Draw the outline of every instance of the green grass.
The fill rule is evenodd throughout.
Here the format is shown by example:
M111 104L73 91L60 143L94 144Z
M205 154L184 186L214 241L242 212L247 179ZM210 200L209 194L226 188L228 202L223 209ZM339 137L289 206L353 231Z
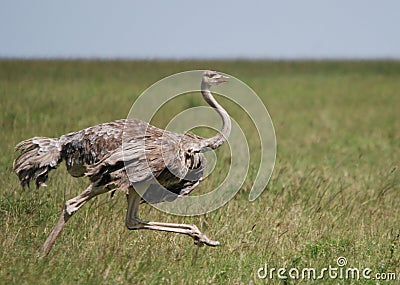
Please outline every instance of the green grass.
M345 256L350 267L371 268L373 273L400 272L400 68L400 62L315 62L221 61L209 62L129 61L125 62L69 61L4 61L0 62L0 122L2 146L0 152L0 284L238 284L281 283L276 276L273 280L257 279L257 269L267 263L269 267L321 268L335 265L338 256ZM43 260L37 258L43 243L56 221L64 202L84 189L88 181L70 177L63 166L51 173L48 187L24 192L20 189L17 177L12 173L13 147L21 140L34 136L54 137L95 124L125 117L136 97L147 87L163 77L180 71L209 68L223 71L239 78L252 87L267 106L275 126L278 150L275 170L266 191L252 204L247 199L256 169L254 152L249 176L240 192L223 208L199 217L180 217L168 215L146 205L141 207L141 215L144 219L157 221L195 223L209 236L222 242L223 246L218 248L196 247L189 237L165 233L127 230L124 225L126 201L123 192L110 199L107 194L89 203L70 220L49 256ZM199 190L204 192L222 179L224 164L220 165ZM188 98L176 105L176 111L198 104L205 104L199 99ZM326 277L324 283L353 283L354 280L331 280ZM240 117L240 112L227 106L233 117ZM222 162L226 152L222 149L219 153ZM169 114L159 116L160 124ZM250 127L245 130L250 136L254 130ZM250 146L256 146L257 139Z

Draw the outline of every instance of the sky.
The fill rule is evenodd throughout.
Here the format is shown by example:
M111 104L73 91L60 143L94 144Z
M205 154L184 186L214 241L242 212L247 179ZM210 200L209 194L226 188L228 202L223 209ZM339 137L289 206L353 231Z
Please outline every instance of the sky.
M129 0L0 0L0 58L122 58L145 59L233 58L302 59L400 59L400 0L287 0L263 1L249 0L245 1L221 0L192 1L188 0L148 0L141 1Z

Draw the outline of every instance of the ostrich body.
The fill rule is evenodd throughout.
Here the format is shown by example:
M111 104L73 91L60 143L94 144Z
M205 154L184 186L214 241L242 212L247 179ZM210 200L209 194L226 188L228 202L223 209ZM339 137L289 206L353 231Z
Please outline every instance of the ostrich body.
M48 176L48 172L53 169L64 159L68 172L74 177L87 176L91 183L81 194L67 201L64 206L60 218L45 242L43 248L43 256L48 254L69 218L75 213L88 201L97 195L116 190L125 190L128 204L125 223L128 229L133 230L147 229L179 233L191 236L196 244L214 246L221 245L218 241L211 240L194 225L143 221L138 216L138 208L141 202L156 203L167 201L172 201L177 198L188 195L199 183L203 176L205 168L205 158L202 152L217 148L225 142L230 133L231 123L229 115L214 98L210 91L210 87L225 82L227 77L213 71L204 71L201 83L201 92L206 102L217 111L221 118L223 125L221 131L211 138L202 138L193 134L178 134L163 130L137 119L124 119L97 125L56 138L35 137L21 142L16 146L16 150L22 152L14 162L13 168L18 176L23 187L28 186L31 180L35 180L37 188L44 184Z

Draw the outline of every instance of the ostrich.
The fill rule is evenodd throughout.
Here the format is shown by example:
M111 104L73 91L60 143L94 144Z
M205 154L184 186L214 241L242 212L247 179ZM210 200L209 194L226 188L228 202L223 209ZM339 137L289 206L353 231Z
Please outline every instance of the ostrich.
M154 203L169 201L188 195L199 183L203 176L206 162L203 152L217 148L225 142L231 131L231 123L229 115L211 94L210 88L226 81L228 77L214 71L205 71L202 76L201 87L201 93L206 102L217 111L222 120L222 130L210 138L203 138L190 133L178 134L163 130L137 119L125 119L96 125L77 132L68 133L58 138L36 137L20 142L15 149L21 153L14 161L13 168L17 175L23 188L29 185L31 180L35 180L36 188L44 186L48 177L48 173L64 160L69 174L75 177L87 176L91 183L82 193L66 202L59 219L43 246L42 256L48 255L54 244L70 217L80 209L84 204L97 195L118 190L125 190L128 203L125 224L129 230L139 230L143 229L172 232L188 235L194 239L194 243L198 245L218 246L220 243L209 238L194 225L144 221L138 217L138 209L141 202Z

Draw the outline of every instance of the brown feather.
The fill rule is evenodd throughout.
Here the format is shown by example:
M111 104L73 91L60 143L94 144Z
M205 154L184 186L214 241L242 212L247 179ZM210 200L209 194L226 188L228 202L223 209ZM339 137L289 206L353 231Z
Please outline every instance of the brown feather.
M23 186L28 185L31 179L35 179L37 187L46 181L49 171L55 168L64 159L68 172L75 177L87 176L98 186L125 189L134 184L150 180L155 178L160 184L157 189L164 187L176 195L188 195L203 175L205 162L203 154L194 150L203 138L190 134L176 134L160 129L140 120L132 119L124 119L97 125L61 136L59 139L43 138L34 138L22 142L16 146L16 150L21 152L20 156L14 161L14 169L20 179ZM152 189L156 189L153 185Z

